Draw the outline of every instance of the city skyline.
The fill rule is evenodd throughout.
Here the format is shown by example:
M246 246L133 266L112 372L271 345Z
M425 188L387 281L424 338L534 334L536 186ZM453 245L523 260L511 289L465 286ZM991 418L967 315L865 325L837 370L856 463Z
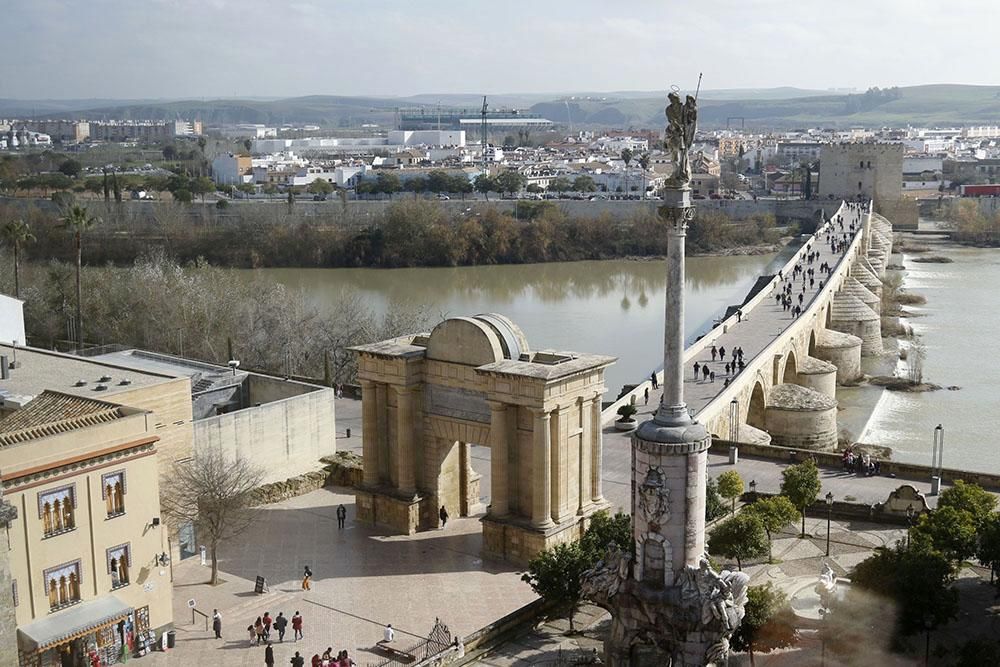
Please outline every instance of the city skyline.
M1000 55L1000 45L966 38L987 3L976 0L957 7L898 0L870 3L853 0L837 4L835 13L769 0L740 3L724 0L684 7L642 0L628 4L617 16L595 0L533 4L517 0L498 6L465 7L439 0L413 5L392 1L375 7L296 0L275 11L273 3L181 0L140 3L106 0L82 16L66 0L12 0L6 14L19 29L8 32L8 56L0 65L0 98L29 99L113 98L118 99L164 99L282 97L329 95L388 97L461 93L510 94L662 90L671 86L694 87L698 72L705 72L704 89L755 89L787 86L816 90L954 83L989 85L986 72L961 71L954 63L984 61Z

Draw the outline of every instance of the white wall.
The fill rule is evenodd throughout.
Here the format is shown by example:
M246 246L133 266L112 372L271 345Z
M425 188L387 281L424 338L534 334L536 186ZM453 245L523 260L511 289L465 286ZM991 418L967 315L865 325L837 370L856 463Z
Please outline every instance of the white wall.
M333 389L321 389L309 393L194 422L193 427L194 435L193 446L196 452L208 447L222 448L227 456L241 455L265 469L264 483L282 481L293 476L318 469L320 457L334 454L336 450L336 428Z
M12 343L16 342L20 345L25 345L26 341L23 314L23 303L19 300L0 294L0 342L7 343Z

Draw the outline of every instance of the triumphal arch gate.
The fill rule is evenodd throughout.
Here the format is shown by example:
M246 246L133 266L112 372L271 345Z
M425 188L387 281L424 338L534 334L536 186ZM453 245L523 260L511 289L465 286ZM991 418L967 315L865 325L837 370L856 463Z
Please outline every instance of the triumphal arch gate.
M409 534L438 527L438 511L443 505L450 516L471 516L480 510L480 476L472 469L470 443L490 446L489 503L483 522L485 552L521 564L544 548L579 538L591 513L607 506L601 487L602 458L601 401L605 389L602 375L615 357L570 352L532 351L521 329L503 315L485 314L472 317L454 317L439 323L430 334L416 334L351 348L358 356L363 406L363 486L357 493L357 519Z

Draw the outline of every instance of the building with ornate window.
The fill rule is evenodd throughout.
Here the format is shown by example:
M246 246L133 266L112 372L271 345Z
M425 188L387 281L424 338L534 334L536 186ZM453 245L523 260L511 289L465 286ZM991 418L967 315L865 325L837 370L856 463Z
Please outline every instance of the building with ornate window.
M9 548L9 592L0 590L1 601L13 605L17 633L0 630L0 638L16 636L20 665L41 666L81 663L96 653L104 664L114 664L122 656L123 648L156 640L172 621L168 535L159 517L159 484L156 423L153 412L104 400L47 390L0 420L0 462L4 500L17 510L0 536Z

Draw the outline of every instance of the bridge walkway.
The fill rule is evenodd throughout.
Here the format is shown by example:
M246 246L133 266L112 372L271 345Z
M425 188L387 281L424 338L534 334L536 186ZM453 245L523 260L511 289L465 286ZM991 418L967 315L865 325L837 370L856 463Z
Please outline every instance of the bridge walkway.
M725 365L732 360L732 350L741 346L744 353L744 363L748 366L797 319L774 300L777 290L764 288L761 300L744 311L740 322L735 317L727 320L728 327L718 326L705 335L704 339L689 347L685 354L684 395L690 413L696 417L726 389L726 381L735 382L740 381L739 372L726 374ZM816 235L800 249L782 270L785 282L789 281L792 268L799 262L804 269L815 268L815 284L811 288L806 278L802 304L803 317L807 317L808 307L825 291L828 276L818 270L823 263L829 264L835 272L839 263L850 250L852 240L862 232L862 213L858 208L843 206L838 212L843 218L843 233L837 222L830 223L830 228L837 238L843 240L846 233L847 251L834 253L826 239L826 226L817 231ZM642 396L636 401L640 411L637 420L644 421L646 412L654 412L661 399L661 388L651 389L647 409ZM800 276L792 282L793 305L798 305L798 294L802 293L803 282ZM712 361L711 350L713 343L719 351L725 348L725 358ZM710 373L715 371L715 382L704 378L702 370L707 364ZM811 252L818 252L819 256L809 266L803 258ZM694 376L694 362L699 364L698 378ZM853 235L849 232L852 222L856 227ZM606 414L605 424L610 416Z

